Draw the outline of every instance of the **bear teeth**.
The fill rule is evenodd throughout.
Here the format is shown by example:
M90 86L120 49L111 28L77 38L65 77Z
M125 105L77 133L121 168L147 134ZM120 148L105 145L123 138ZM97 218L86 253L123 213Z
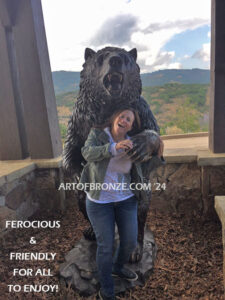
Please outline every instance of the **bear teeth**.
M119 82L122 82L123 76L119 73L111 73L107 75L109 81L112 82L110 81L117 79L115 78L119 79Z

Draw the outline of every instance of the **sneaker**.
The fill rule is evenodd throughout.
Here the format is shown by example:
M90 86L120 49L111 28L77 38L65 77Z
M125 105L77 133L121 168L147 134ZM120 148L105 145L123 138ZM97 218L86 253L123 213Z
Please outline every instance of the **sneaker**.
M109 297L104 295L101 290L99 290L98 295L100 300L116 300L116 297L115 296Z
M129 281L135 281L139 278L138 277L137 273L134 272L127 268L124 267L120 270L122 271L117 272L113 271L112 274L113 277L119 277L123 279L125 279Z

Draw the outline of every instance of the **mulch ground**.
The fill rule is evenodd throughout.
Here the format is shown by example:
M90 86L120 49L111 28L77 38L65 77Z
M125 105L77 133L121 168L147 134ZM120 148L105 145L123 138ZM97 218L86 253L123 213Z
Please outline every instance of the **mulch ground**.
M169 214L168 215L154 211L150 211L148 217L148 224L150 228L154 233L158 249L154 272L146 283L144 287L138 287L129 291L124 295L120 295L118 299L123 300L127 299L146 300L155 299L159 300L164 299L198 299L202 300L213 299L224 299L223 286L223 255L221 226L219 221L202 221L200 217L194 215L191 220L186 219L184 215ZM83 299L95 300L95 295L87 298L81 296L70 288L60 287L58 292L50 293L37 293L13 292L9 293L7 285L43 284L59 285L58 269L60 264L64 261L64 257L67 252L72 249L76 241L82 237L82 230L87 224L83 217L79 212L76 204L72 200L70 206L63 215L60 212L53 214L47 211L44 213L35 215L32 220L60 220L61 227L57 229L13 229L1 240L0 259L0 299L8 299L12 300L17 299L62 299L66 300L75 299ZM9 252L53 252L57 253L55 261L15 261L9 259ZM50 269L53 276L49 277L38 276L32 277L13 276L13 268L35 269L40 268ZM35 237L37 243L33 245L29 243L31 237Z

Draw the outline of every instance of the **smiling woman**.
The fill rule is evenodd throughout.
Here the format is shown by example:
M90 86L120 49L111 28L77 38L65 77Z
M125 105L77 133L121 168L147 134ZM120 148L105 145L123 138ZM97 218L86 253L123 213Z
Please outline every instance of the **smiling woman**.
M141 165L131 160L127 154L133 147L133 142L127 134L135 124L140 127L140 122L138 114L134 109L125 109L123 108L113 114L108 123L102 125L97 128L92 128L84 145L81 150L83 157L87 162L81 175L80 183L85 184L91 182L94 188L87 187L86 194L86 208L88 216L94 231L97 242L97 250L96 259L101 289L99 293L100 299L107 299L111 300L115 299L113 276L122 278L131 281L137 280L138 275L123 265L128 262L130 256L137 246L138 226L138 195L139 191L131 188L132 180L134 180L133 171L139 176L134 179L142 185L144 181ZM115 224L117 224L120 240L120 244L113 256L113 249L115 230ZM96 185L106 185L106 189L97 189ZM158 149L158 156L162 155L163 149ZM114 188L115 183L120 183L119 188Z
M131 252L135 249L137 242L138 223L137 220L137 199L130 189L123 190L121 186L120 190L111 189L99 191L91 190L87 191L86 206L88 216L94 230L97 242L97 250L96 259L101 287L99 294L100 299L115 299L113 276L121 277L130 281L135 281L139 277L136 273L124 267L124 265L129 259ZM124 155L126 150L132 149L133 145L127 134L131 129L133 125L135 117L134 111L130 110L123 110L115 113L111 118L109 122L109 127L104 128L104 130L92 129L82 150L82 154L87 162L81 176L81 184L86 182L112 184L117 182L130 183L130 172L132 164L130 159ZM113 263L113 249L115 229L115 223L117 223L120 239L120 245L115 254ZM109 140L105 145L101 139L102 135L106 141Z
M124 137L124 132L128 132L135 128L138 131L141 127L141 123L140 118L138 113L135 109L129 108L121 107L121 109L117 110L105 123L94 127L99 128L111 127L111 130L112 134L117 141L119 135L119 139L122 140Z

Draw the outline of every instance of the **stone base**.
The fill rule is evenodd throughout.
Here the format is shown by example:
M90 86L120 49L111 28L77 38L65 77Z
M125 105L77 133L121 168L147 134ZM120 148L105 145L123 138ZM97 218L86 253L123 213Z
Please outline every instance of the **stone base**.
M82 238L69 253L65 256L66 262L60 265L60 269L61 283L70 285L74 289L79 291L81 295L85 296L89 296L97 292L100 287L98 279L96 261L96 241L89 241L84 238ZM142 260L140 262L132 264L130 263L126 264L127 267L136 272L139 276L138 280L134 282L130 282L126 280L118 278L114 278L115 286L115 294L126 291L126 289L136 286L142 286L149 277L153 269L154 262L156 257L156 245L154 239L153 234L150 230L146 229L145 234L143 254ZM114 246L114 252L119 242L119 237L116 232L116 236Z
M44 160L37 160L36 163L29 160L13 161L0 162L0 236L10 230L10 228L5 229L5 220L25 220L27 219L37 212L46 211L64 210L66 207L66 198L64 189L58 190L61 182L64 182L64 176L62 168L60 165L59 159L48 159Z

